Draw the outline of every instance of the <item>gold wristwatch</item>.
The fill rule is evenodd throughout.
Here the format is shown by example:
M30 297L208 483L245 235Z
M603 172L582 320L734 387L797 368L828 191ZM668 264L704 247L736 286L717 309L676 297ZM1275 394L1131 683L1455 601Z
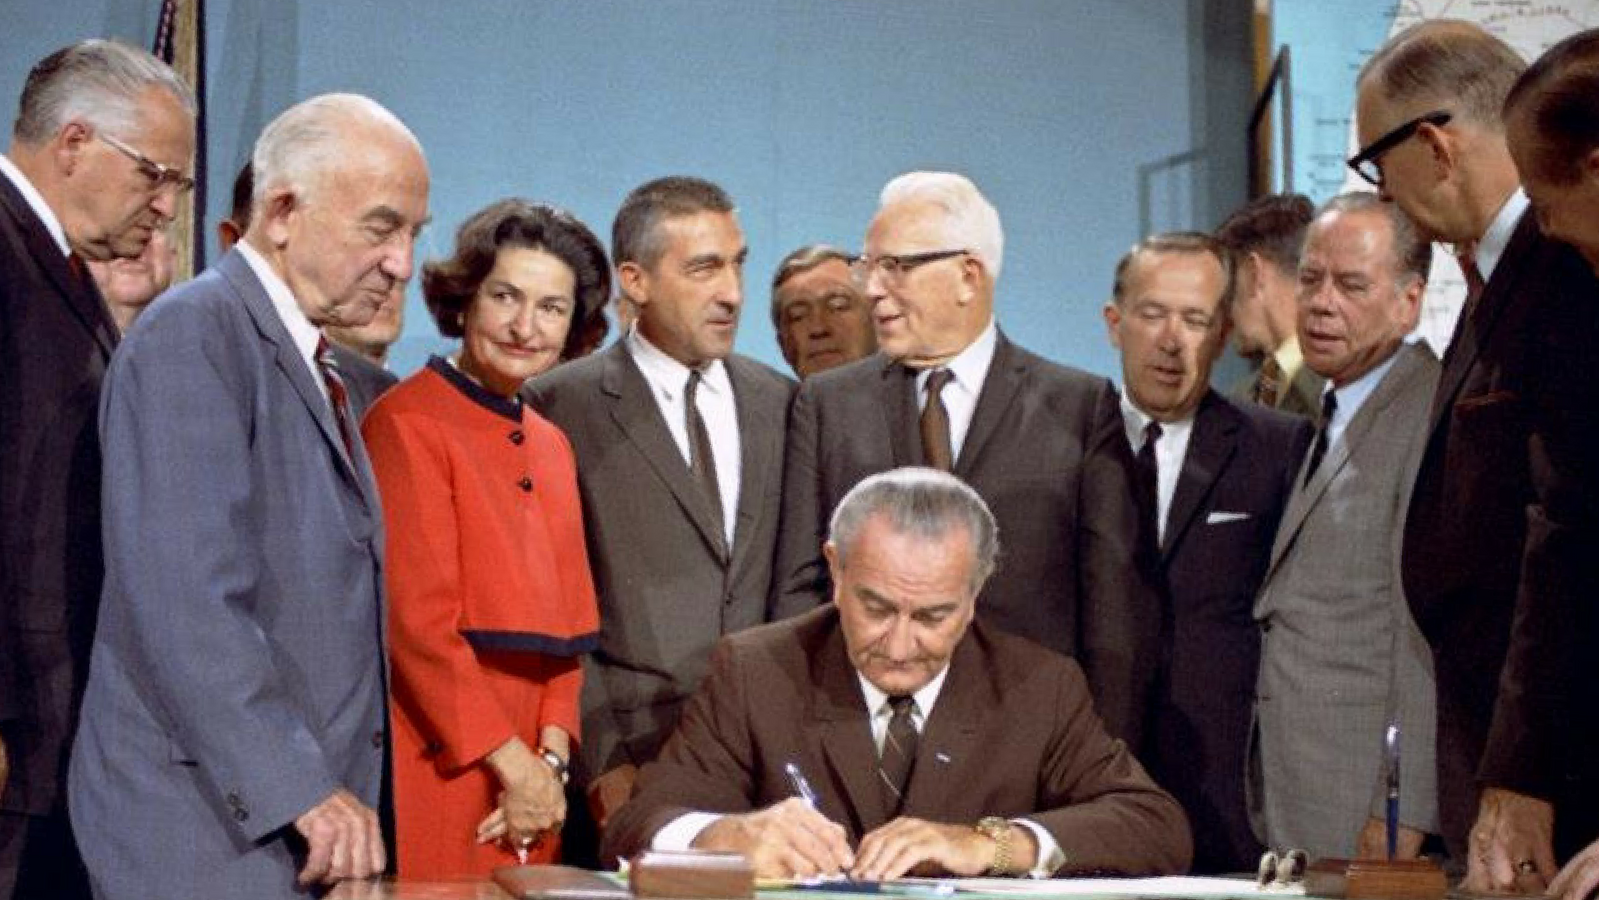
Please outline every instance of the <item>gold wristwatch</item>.
M569 763L554 751L541 745L535 752L553 771L559 783L564 786L569 782Z
M992 875L1012 875L1013 827L1010 821L1002 817L988 816L979 820L974 827L975 831L993 840L996 846L994 859L987 872Z

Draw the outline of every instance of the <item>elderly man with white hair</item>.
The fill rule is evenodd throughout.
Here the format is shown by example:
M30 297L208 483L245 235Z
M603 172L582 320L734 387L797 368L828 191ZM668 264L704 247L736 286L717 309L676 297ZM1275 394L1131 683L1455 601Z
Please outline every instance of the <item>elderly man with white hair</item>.
M126 339L108 371L100 421L106 464L104 503L106 582L70 782L70 814L98 897L271 897L382 872L386 856L376 817L385 750L382 519L367 454L322 330L370 322L396 282L411 276L416 234L427 218L428 170L415 136L385 108L359 95L323 95L290 108L266 128L255 148L254 212L243 240L204 274L164 295Z
M953 472L974 487L994 513L1008 549L978 606L990 624L1028 637L1082 662L1098 708L1112 734L1136 744L1153 669L1160 612L1131 486L1131 453L1122 432L1118 396L1109 381L1044 360L1013 344L997 327L993 306L1004 247L999 215L970 180L955 173L917 172L899 176L885 187L854 272L871 307L879 354L806 380L797 397L790 420L774 605L778 616L794 615L827 599L831 582L821 554L828 518L844 493L868 475L905 465L924 465Z

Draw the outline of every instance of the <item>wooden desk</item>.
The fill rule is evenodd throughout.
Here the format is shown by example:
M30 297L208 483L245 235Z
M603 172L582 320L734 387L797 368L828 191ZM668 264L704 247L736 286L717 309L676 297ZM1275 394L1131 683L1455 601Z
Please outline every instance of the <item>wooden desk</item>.
M367 882L343 882L327 895L328 900L512 900L511 895L500 888L489 879L478 879L443 881L405 881L389 879Z

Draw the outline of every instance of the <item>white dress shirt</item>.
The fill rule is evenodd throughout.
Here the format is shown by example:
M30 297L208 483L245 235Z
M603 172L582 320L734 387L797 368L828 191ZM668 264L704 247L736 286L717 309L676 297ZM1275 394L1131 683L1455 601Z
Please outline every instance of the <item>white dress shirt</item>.
M1519 221L1529 205L1529 199L1519 186L1506 200L1476 245L1474 252L1474 257L1484 283L1490 279Z
M1194 417L1191 415L1179 421L1160 423L1162 433L1155 446L1157 473L1158 540L1163 544L1167 520L1194 424ZM1127 392L1123 390L1120 403L1127 436L1135 457L1144 443L1144 432L1151 418L1133 404Z
M696 406L705 424L711 444L720 496L725 539L729 548L733 546L741 480L741 445L734 392L725 366L721 360L714 360L702 370L701 382L696 393ZM686 465L692 465L691 445L686 422L686 407L684 398L691 369L652 345L636 326L627 334L628 349L643 375Z
M314 382L325 399L328 399L327 387L315 358L316 348L322 334L319 328L309 320L287 285L258 252L245 241L240 241L234 245L266 291L276 312L288 331L300 356L305 362Z
M928 399L926 386L931 370L938 368L948 369L953 377L942 390L941 395L949 420L952 460L959 460L962 447L997 346L997 328L992 316L984 329L976 339L946 364L918 371L915 379L918 409L924 409Z
M44 198L20 169L4 155L0 153L0 172L14 185L33 211L40 219L60 249L64 257L70 255L71 249L61 222Z

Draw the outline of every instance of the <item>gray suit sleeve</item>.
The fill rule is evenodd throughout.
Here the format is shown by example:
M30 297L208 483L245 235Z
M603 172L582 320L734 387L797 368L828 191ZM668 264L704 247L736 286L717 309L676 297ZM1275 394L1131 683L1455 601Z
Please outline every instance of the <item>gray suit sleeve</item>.
M814 393L810 385L802 385L790 409L786 440L781 522L774 573L774 589L767 620L774 621L804 612L828 600L830 585L828 573L821 550L826 535L828 510L823 509L824 501L818 460L819 422Z
M294 679L318 677L316 672L285 672L255 617L255 591L274 576L272 554L293 554L293 540L258 533L253 520L252 496L271 489L252 452L251 395L234 348L199 332L217 324L199 321L181 341L146 342L125 359L104 393L101 422L104 457L104 545L107 561L122 575L115 619L102 618L101 629L113 623L132 678L148 704L169 727L176 750L197 763L218 821L233 824L244 841L257 841L286 825L331 794L337 782L295 699ZM323 649L330 656L346 649L332 644Z

